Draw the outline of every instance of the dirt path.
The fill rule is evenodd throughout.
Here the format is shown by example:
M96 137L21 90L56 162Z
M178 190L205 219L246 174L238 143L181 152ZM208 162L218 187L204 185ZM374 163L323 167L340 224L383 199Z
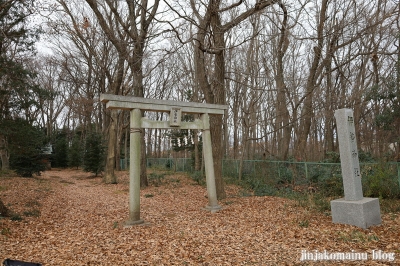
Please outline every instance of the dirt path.
M350 226L331 224L331 217L318 213L313 213L289 200L272 197L238 197L233 187L229 193L230 197L222 202L223 210L213 214L201 209L208 203L204 195L205 189L183 175L166 176L158 186L152 186L141 191L141 218L147 222L143 225L126 228L122 225L128 216L128 180L127 173L119 173L120 184L114 185L106 185L101 182L101 178L92 178L89 174L74 170L45 172L41 177L34 179L11 178L7 179L0 179L1 197L13 210L27 214L27 210L40 209L40 217L24 215L22 221L13 221L6 219L0 220L0 261L8 258L39 262L47 265L311 265L311 261L300 262L302 251L367 252L370 257L373 249L397 253L396 261L400 261L399 217L387 215L383 216L384 226L363 230ZM335 265L343 264L348 265L394 265L395 261L383 260L373 260L369 258L365 261L335 261ZM314 265L323 265L324 261L319 261ZM325 265L333 265L331 261Z

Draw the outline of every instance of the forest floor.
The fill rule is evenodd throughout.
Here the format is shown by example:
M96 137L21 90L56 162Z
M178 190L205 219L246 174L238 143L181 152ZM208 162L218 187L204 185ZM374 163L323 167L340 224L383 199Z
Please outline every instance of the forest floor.
M268 196L260 197L251 196L243 197L239 187L231 186L226 187L228 197L220 203L223 209L215 213L204 210L207 204L206 189L184 174L172 173L158 179L148 187L141 190L141 217L146 223L126 228L124 223L128 216L128 172L118 172L118 184L108 185L102 183L102 179L80 170L60 170L54 169L34 178L0 177L0 198L14 213L13 217L0 219L0 263L7 258L51 265L400 265L400 213L382 213L382 225L370 227L367 231L350 225L332 224L330 216L300 205L294 200ZM328 255L339 256L348 256L343 260L326 260ZM318 261L309 260L317 254Z

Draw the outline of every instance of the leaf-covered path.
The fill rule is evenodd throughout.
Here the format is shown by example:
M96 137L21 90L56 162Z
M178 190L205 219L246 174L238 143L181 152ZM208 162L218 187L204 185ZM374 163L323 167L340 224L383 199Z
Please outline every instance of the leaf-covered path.
M224 208L216 213L207 212L203 208L207 203L204 188L182 174L169 175L159 181L157 185L141 190L141 217L146 224L125 228L123 224L128 216L128 177L126 172L119 172L119 185L105 185L100 178L93 178L88 174L77 170L47 171L35 179L11 178L0 178L0 197L14 211L22 215L22 221L14 221L7 219L0 220L0 261L7 258L38 262L44 265L313 265L314 261L300 261L304 252L338 252L368 254L367 260L318 260L314 265L395 265L400 262L400 217L396 214L383 214L383 224L364 231L353 226L332 224L331 217L320 213L316 213L298 205L295 201L273 197L238 197L238 188L228 187L228 198L220 203ZM373 250L395 254L395 261L372 259Z

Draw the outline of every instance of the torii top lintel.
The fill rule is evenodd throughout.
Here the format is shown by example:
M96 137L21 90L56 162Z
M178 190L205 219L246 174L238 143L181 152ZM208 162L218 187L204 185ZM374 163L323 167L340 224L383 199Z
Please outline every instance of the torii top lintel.
M101 94L100 97L101 102L106 103L106 108L111 109L126 109L124 110L140 109L144 111L166 112L170 112L172 108L180 108L183 113L188 113L203 114L203 113L223 115L228 106L224 105L211 104L192 102L186 102L166 100L151 99L138 97L107 94Z

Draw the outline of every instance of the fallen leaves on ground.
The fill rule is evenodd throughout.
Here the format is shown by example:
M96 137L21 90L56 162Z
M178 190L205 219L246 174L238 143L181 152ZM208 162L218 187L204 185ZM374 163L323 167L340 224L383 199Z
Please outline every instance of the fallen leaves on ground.
M333 265L395 265L400 262L400 219L398 214L382 214L382 225L363 230L349 225L332 224L330 216L315 212L300 206L294 201L276 197L240 197L238 187L227 186L228 197L220 203L224 208L214 214L205 210L208 201L205 196L206 188L199 185L183 174L169 175L159 184L141 190L141 217L146 223L125 228L124 223L128 216L128 193L129 178L127 172L118 172L119 184L109 185L102 183L102 179L81 170L50 170L35 178L0 178L0 196L5 204L14 212L20 214L22 219L0 219L0 261L8 258L27 261L39 262L45 265ZM368 260L322 261L300 261L304 251L311 252L343 252L368 253ZM373 250L395 254L395 261L372 259Z

